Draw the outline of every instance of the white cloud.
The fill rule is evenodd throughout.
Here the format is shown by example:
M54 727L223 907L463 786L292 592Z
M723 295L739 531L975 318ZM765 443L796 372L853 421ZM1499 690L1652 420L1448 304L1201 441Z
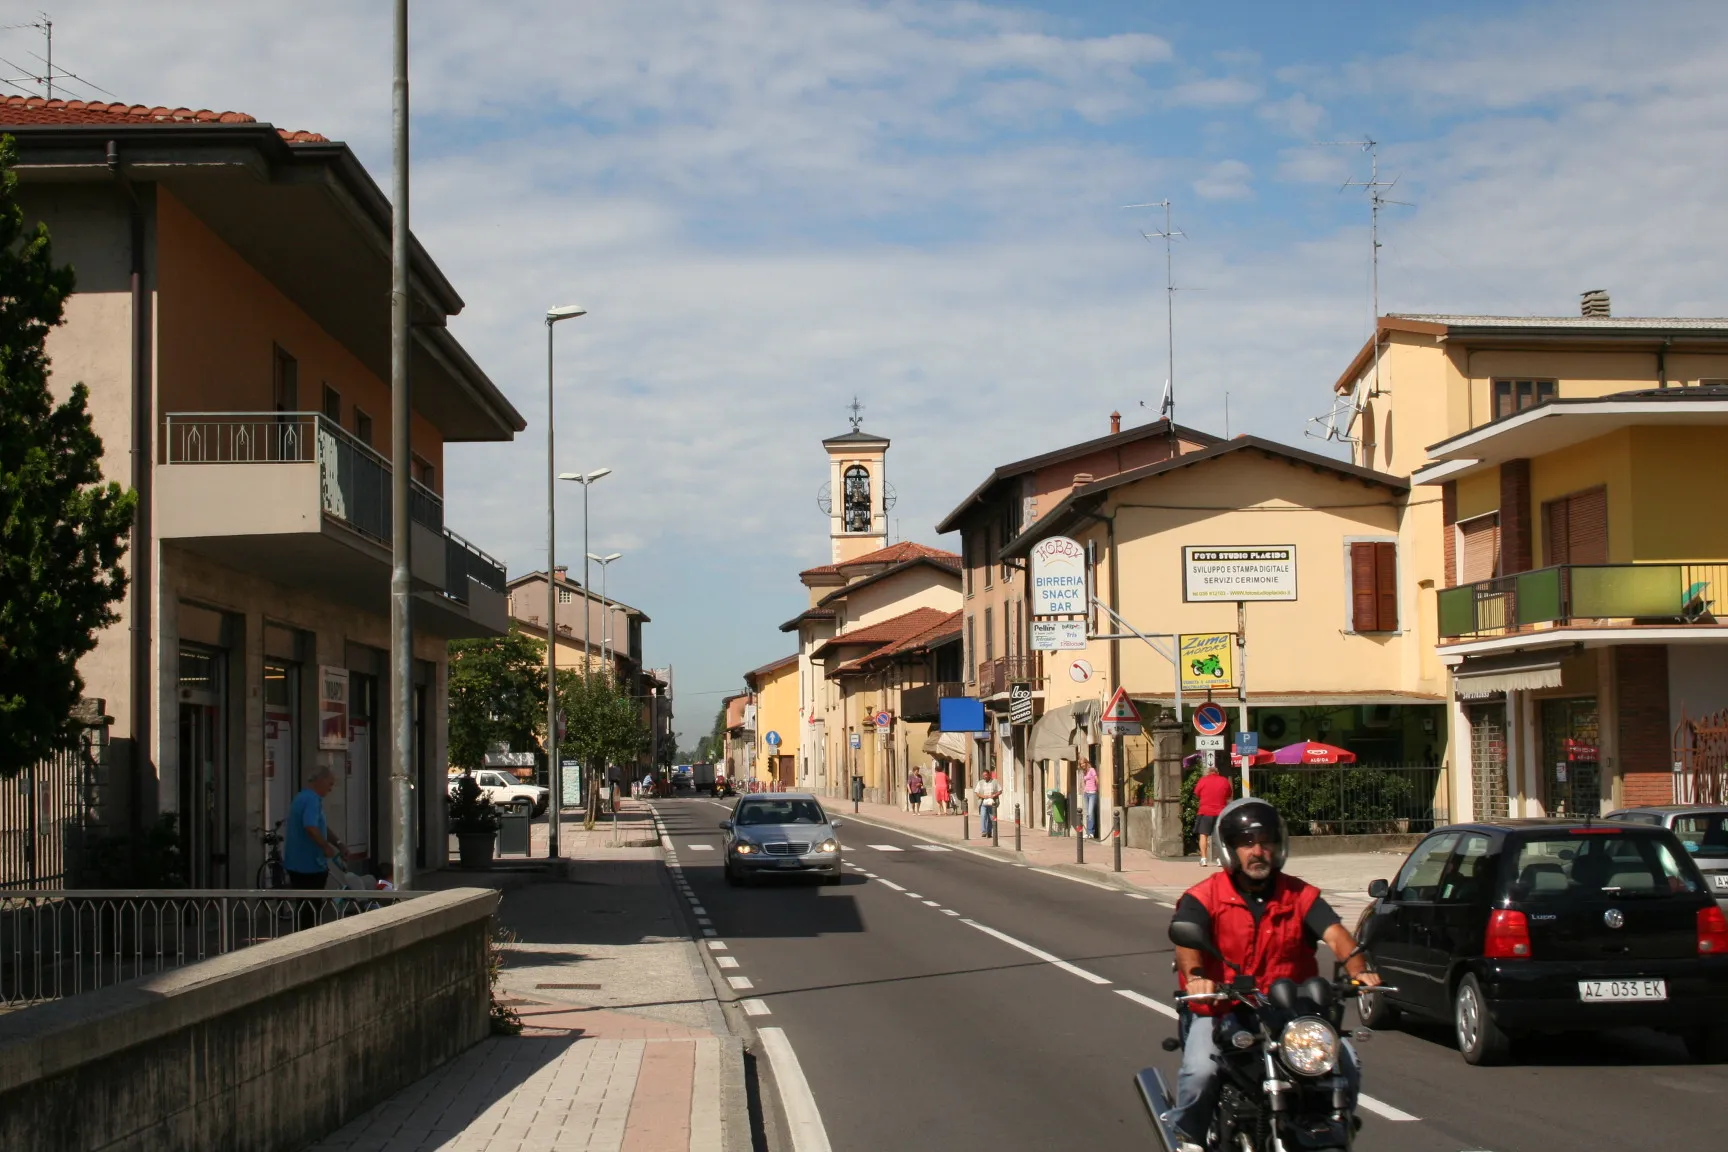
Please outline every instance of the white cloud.
M1259 86L1243 79L1226 77L1197 80L1177 85L1170 90L1169 97L1171 103L1179 106L1222 107L1246 104L1258 99L1261 93Z
M1191 183L1195 193L1205 200L1234 200L1250 198L1253 194L1250 184L1253 170L1246 164L1237 160L1223 160L1212 165Z

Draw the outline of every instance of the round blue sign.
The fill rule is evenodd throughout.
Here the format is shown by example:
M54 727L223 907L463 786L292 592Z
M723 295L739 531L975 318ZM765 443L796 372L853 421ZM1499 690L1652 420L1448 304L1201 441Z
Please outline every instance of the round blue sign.
M764 738L767 745L774 747L778 746L782 743L780 734L776 731L771 730L766 733Z
M1218 735L1224 731L1228 723L1227 717L1223 709L1217 704L1209 702L1198 707L1193 715L1192 722L1197 733L1204 735Z

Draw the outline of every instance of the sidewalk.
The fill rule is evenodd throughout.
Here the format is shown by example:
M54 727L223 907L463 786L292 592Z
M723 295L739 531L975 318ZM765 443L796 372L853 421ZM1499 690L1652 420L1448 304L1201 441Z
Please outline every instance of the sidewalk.
M825 801L839 818L915 833L934 840L955 844L1005 862L1052 871L1069 877L1145 893L1172 905L1185 890L1212 873L1194 858L1162 859L1143 849L1123 848L1121 873L1112 872L1112 846L1109 840L1084 840L1084 863L1076 863L1076 839L1072 836L1052 836L1042 829L1022 828L1022 852L1013 851L1013 819L1001 822L998 848L992 848L990 839L979 835L977 815L915 814L889 805L861 802L854 817L851 802L832 799ZM1318 887L1348 925L1370 900L1365 889L1376 878L1390 878L1406 854L1373 852L1295 858L1287 869ZM961 839L963 819L971 838ZM861 833L842 838L857 844Z
M570 1148L602 1152L722 1152L750 1147L740 1046L727 1027L656 847L611 847L611 821L585 832L578 817L561 827L562 862L542 875L451 870L427 874L420 887L502 886L500 921L515 938L505 945L499 996L516 1009L525 1026L520 1037L491 1037L313 1146L313 1152L406 1152L441 1148L457 1152L533 1152ZM620 840L654 838L647 809L630 803L619 818Z

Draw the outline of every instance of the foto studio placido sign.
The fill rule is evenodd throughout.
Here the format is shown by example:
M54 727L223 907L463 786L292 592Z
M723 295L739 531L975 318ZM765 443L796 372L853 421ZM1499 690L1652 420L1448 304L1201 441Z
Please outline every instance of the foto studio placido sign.
M1087 612L1085 549L1079 542L1067 537L1049 537L1035 545L1030 554L1030 579L1033 595L1032 614L1036 616L1078 615Z

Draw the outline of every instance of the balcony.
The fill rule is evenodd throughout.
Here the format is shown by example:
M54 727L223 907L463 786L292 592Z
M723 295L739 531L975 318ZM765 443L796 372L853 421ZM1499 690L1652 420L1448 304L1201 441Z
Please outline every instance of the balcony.
M380 614L388 614L393 523L390 462L330 420L318 413L178 413L165 418L162 464L156 469L157 536L228 565L261 574L280 583L308 588ZM442 498L415 480L411 485L412 577L421 627L444 636L493 635L507 628L504 565L445 527Z
M999 657L979 663L977 692L978 698L985 699L1008 693L1011 682L1035 680L1036 662L1034 657L1028 655Z
M1438 593L1439 634L1443 640L1470 640L1532 633L1560 627L1612 627L1716 625L1713 609L1717 599L1728 586L1728 562L1662 564L1559 565L1442 590Z
M901 719L910 722L932 722L938 719L941 699L965 696L965 685L959 682L943 681L903 689L900 696Z

